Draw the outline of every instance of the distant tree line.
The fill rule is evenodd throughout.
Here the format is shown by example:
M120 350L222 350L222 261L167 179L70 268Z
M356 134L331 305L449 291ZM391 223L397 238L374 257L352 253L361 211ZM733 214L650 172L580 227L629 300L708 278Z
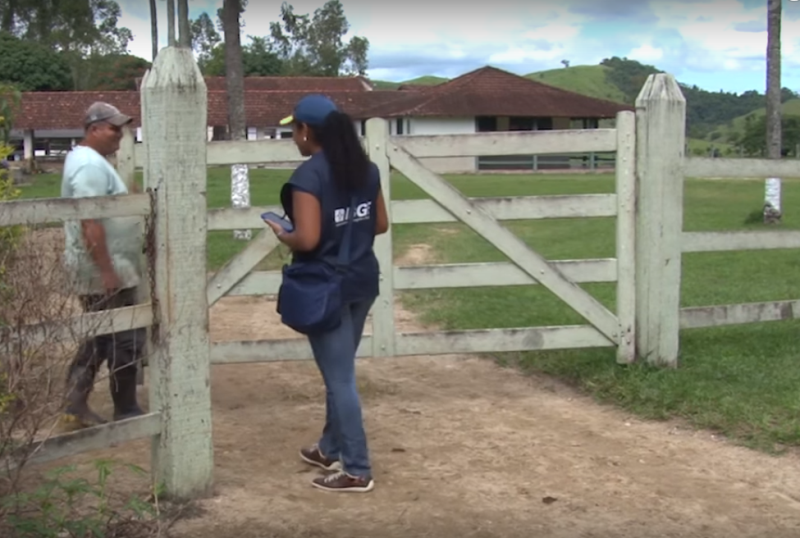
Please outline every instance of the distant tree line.
M67 2L51 0L0 0L0 83L12 85L21 91L112 90L135 90L135 78L142 76L151 64L148 60L129 54L128 47L132 39L132 31L119 25L120 7L115 0L96 0L81 2ZM329 76L367 73L369 41L365 38L356 36L343 40L351 28L339 0L330 0L312 14L298 15L289 3L282 4L277 22L271 23L269 36L250 36L250 41L241 48L244 76L294 75ZM205 12L191 22L192 47L196 51L201 72L209 76L226 76L221 10L213 17Z
M748 91L740 94L722 91L714 92L701 89L696 86L681 84L681 88L687 103L687 136L694 138L704 138L719 126L765 106L765 95L756 91ZM606 74L608 82L620 89L629 104L633 104L646 80L649 75L664 72L651 65L647 65L625 58L613 57L602 60L601 64L609 68ZM798 98L798 94L784 87L782 93L782 102Z

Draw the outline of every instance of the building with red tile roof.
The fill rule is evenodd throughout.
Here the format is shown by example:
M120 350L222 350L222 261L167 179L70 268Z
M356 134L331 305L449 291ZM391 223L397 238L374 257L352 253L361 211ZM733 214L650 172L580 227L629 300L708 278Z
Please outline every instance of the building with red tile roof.
M376 90L364 77L246 77L245 82L245 109L249 138L281 138L288 135L288 129L279 127L279 120L286 116L301 97L309 93L324 93L359 123L375 117L391 119L391 135L422 134L460 134L490 131L584 128L596 127L600 120L613 119L619 112L633 107L593 98L554 87L489 66L470 72L447 82L433 86L403 85L397 90ZM14 114L14 129L18 137L32 138L67 139L81 137L83 111L94 101L108 101L133 118L135 127L141 127L140 93L136 91L88 92L27 92L22 95L20 107ZM208 127L214 138L224 137L227 123L227 95L224 77L207 77L208 99Z

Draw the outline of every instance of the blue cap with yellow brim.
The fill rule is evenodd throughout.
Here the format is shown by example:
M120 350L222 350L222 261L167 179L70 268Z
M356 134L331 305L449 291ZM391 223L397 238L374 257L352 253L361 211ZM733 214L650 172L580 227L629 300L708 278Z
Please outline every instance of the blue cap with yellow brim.
M293 114L281 120L279 124L283 126L295 122L318 126L321 126L330 113L338 110L335 104L328 98L322 95L313 94L302 98L296 105Z

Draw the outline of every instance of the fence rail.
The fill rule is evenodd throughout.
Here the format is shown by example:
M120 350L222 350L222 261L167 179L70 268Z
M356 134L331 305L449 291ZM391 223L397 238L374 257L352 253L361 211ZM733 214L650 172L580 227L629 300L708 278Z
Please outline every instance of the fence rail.
M459 134L455 135L397 135L389 137L390 142L420 158L497 156L519 154L534 154L538 155L601 152L614 152L617 148L615 129L524 131ZM207 142L208 166L219 166L239 164L249 165L294 162L302 160L293 141L289 139L264 139L247 141L217 141ZM143 168L147 161L145 144L136 144L133 149L135 167Z
M770 177L789 178L800 178L800 159L785 159L779 160L744 158L715 158L689 157L685 158L684 169L685 176L691 178L724 178L729 179L758 178L762 179Z
M19 225L30 225L56 223L69 220L92 219L99 219L113 217L135 217L149 214L151 207L149 194L132 194L123 196L112 196L72 199L64 198L50 198L34 200L19 200L2 202L0 214L0 227Z

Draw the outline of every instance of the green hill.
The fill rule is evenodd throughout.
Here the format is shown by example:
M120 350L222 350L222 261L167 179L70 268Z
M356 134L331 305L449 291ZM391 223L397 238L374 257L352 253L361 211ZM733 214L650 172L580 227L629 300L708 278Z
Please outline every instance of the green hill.
M397 90L400 86L405 84L424 85L437 85L448 81L449 79L441 77L429 75L427 75L400 82L374 80L370 81L377 90Z
M766 109L763 107L744 115L735 118L725 124L721 125L708 135L706 139L717 142L728 143L733 136L742 136L747 116L753 116L754 118L765 115ZM791 115L800 116L800 99L792 99L782 104L782 113L785 115Z
M591 97L618 102L625 102L625 96L622 91L607 80L608 67L601 65L581 65L532 73L524 76L532 80Z

